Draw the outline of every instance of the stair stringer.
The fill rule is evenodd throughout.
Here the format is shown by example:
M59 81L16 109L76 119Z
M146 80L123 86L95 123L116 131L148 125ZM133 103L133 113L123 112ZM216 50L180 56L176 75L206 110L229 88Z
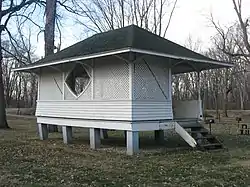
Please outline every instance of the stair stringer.
M193 148L197 146L197 142L196 141L181 125L180 126L178 122L174 122L174 129L176 132L177 133L192 147L193 147Z

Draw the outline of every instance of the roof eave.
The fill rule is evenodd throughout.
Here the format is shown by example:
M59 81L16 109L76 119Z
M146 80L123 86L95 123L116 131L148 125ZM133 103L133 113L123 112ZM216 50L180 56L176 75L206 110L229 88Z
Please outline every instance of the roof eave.
M131 48L131 51L134 52L146 54L158 56L170 58L175 59L177 59L189 61L200 62L212 64L219 65L226 67L232 67L235 65L231 63L222 62L211 60L204 60L192 58L179 56L171 55L165 53L155 52L147 50L144 50Z
M11 71L23 71L28 70L35 69L43 67L55 65L71 62L81 60L93 59L94 58L102 57L106 56L119 54L129 52L131 51L130 48L125 48L123 49L115 50L103 52L101 53L97 53L89 55L80 56L66 59L57 61L50 62L48 63L39 64L31 66L16 68Z
M225 67L233 67L234 65L235 64L221 62L217 61L209 60L204 60L186 57L172 55L164 53L156 52L148 50L145 50L133 48L127 47L129 48L126 48L98 53L93 54L89 55L80 56L72 58L56 61L51 62L47 63L34 65L32 66L17 68L16 68L11 71L25 71L33 69L35 69L43 67L55 65L71 62L80 60L84 60L101 57L129 52L133 52L151 55L169 58L176 59L185 60L189 61L200 62L218 65Z

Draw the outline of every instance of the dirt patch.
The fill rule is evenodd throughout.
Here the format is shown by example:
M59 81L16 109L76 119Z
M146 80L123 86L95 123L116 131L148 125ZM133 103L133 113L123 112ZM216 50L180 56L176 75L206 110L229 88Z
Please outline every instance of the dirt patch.
M250 159L248 160L237 160L235 163L235 165L238 165L244 167L250 168Z
M20 115L35 115L35 110L37 109L33 108L19 108L21 109L13 108L7 108L6 110L7 114Z

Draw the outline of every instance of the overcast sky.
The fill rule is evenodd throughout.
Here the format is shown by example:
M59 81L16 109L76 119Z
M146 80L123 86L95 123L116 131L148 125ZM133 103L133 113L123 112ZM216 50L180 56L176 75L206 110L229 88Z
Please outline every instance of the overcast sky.
M167 33L167 39L168 39L183 45L186 41L190 34L194 40L198 39L202 41L202 47L205 48L209 47L211 43L210 44L211 37L215 34L215 30L211 26L208 20L211 12L215 20L219 21L221 25L225 25L226 26L232 24L237 18L233 8L232 0L179 0L169 29ZM69 24L67 27L64 27L63 38L63 43L62 47L64 48L75 43L80 40L76 36L80 36L76 28ZM250 16L250 0L243 0L243 16L246 17ZM43 38L40 38L37 44L36 54L43 57Z
M169 30L167 35L168 39L173 40L181 44L185 43L185 41L190 34L195 39L199 38L203 43L204 47L209 46L210 39L215 33L214 29L209 22L208 19L210 17L210 13L212 13L215 20L219 21L220 25L228 26L234 22L237 18L234 10L232 0L179 0L179 4L172 21L172 24ZM243 0L243 16L245 17L250 16L250 0Z

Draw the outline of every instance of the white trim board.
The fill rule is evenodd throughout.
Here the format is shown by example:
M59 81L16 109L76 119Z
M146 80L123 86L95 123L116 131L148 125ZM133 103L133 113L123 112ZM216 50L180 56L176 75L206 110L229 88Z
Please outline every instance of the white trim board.
M220 65L229 67L233 67L235 65L226 63L210 60L212 61L208 60L203 60L192 58L179 56L167 54L165 53L156 52L147 50L144 50L132 48L130 50L131 52L135 52L145 54L153 55L157 56L166 57L174 59L188 60L189 61L202 62L212 64Z
M86 86L80 94L78 95L75 94L66 82L67 79L76 66L75 64L73 67L69 70L71 71L68 71L66 76L63 81L64 87L66 84L66 86L68 90L75 98L77 100L84 94L89 87L93 81L92 73L91 75L90 73L86 67L84 66L87 66L81 63L80 64L84 69L88 75L90 79ZM94 68L91 68L91 72L92 70Z
M37 117L37 123L50 124L61 126L71 126L76 127L95 128L113 129L116 130L132 130L132 126L130 122L122 122L114 121L96 120L90 120L78 119L62 118L44 117Z
M167 54L166 53L154 52L154 51L138 49L134 48L128 48L130 47L122 49L116 50L103 52L101 53L97 53L89 55L80 56L66 59L52 62L35 65L30 67L26 67L16 68L11 71L20 71L33 69L42 67L60 64L70 62L81 60L85 60L95 58L102 57L106 56L119 54L129 52L133 52L151 55L165 57L175 59L179 59L197 62L200 62L212 64L219 65L227 67L232 67L235 65L226 63L210 60L204 60L186 57L179 56Z
M126 49L122 49L110 51L99 53L97 53L89 55L80 56L66 59L52 62L40 64L28 67L16 68L11 71L19 71L33 69L43 67L54 65L65 63L76 61L83 60L91 59L101 57L112 55L123 53L129 52L131 50L128 48L124 48Z
M144 131L163 130L174 129L174 122L170 120L160 121L150 121L136 122L124 121L94 120L75 119L63 118L43 117L37 117L37 123L50 124L61 126L84 127L82 128L97 128L108 129L119 130L140 131Z

